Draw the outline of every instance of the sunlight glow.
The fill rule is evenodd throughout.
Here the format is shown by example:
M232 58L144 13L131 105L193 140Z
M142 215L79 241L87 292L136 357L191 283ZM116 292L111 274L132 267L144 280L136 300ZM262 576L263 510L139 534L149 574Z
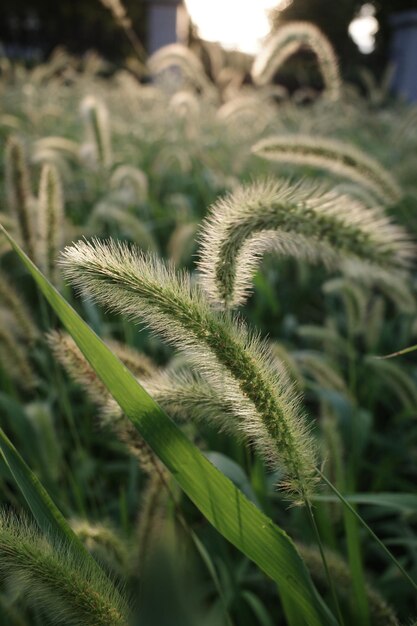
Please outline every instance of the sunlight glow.
M375 17L375 8L372 4L368 3L363 5L357 17L349 24L349 35L362 53L367 54L373 52L375 45L375 36L379 29L379 25L377 20Z
M263 40L268 34L270 30L270 24L268 20L268 10L277 7L283 8L289 4L289 0L184 0L191 19L197 28L199 36L206 41L218 42L226 49L233 49L252 54L256 54L261 46Z

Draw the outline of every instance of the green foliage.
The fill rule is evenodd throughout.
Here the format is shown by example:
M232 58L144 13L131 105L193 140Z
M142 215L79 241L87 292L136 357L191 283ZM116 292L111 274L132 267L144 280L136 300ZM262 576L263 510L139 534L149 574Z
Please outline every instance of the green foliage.
M109 66L95 54L77 60L61 50L32 71L4 60L1 64L0 139L5 149L0 171L0 223L14 236L13 244L55 311L48 309L5 237L0 237L0 381L1 435L0 503L16 513L1 526L9 546L26 544L27 557L11 551L0 574L0 624L100 623L106 610L120 611L113 621L164 626L224 626L407 623L417 612L413 581L417 576L415 527L416 369L413 352L400 349L416 343L416 297L412 264L415 253L416 144L415 109L389 99L384 85L367 83L366 99L351 85L338 83L337 106L330 100L334 55L329 75L324 58L304 50L307 40L296 25L286 30L300 49L301 87L292 95L281 85L248 85L249 59L232 69L226 55L211 45L198 57L183 47L166 48L150 60L151 84L136 81L144 69L132 61L105 80ZM88 298L75 298L55 260L63 247L65 271ZM309 59L330 88L320 94L311 88ZM28 506L43 533L22 520ZM23 254L22 248L45 271L49 284ZM345 495L351 510L342 507L334 489ZM398 358L386 361L375 357L398 352Z

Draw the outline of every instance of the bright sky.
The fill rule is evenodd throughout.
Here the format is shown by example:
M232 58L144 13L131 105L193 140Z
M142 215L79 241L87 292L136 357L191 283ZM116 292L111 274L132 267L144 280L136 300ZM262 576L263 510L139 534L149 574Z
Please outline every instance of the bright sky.
M251 54L256 54L262 45L262 40L269 34L270 26L267 15L268 10L283 4L288 5L288 0L184 0L192 21L197 27L200 37L207 41L215 41L221 43L225 49L236 49Z
M280 6L284 9L292 0L184 0L192 21L195 25L201 38L207 41L219 42L226 49L236 49L251 54L256 54L262 46L263 39L269 34L270 26L268 19L268 10ZM348 32L362 53L368 54L374 50L374 40L379 24L374 16L375 8L371 3L366 3L362 7L358 15L351 23Z
M362 7L357 17L349 24L349 34L362 53L367 54L371 53L374 49L375 45L375 36L378 31L379 27L378 21L375 17L375 7L369 3L365 3Z

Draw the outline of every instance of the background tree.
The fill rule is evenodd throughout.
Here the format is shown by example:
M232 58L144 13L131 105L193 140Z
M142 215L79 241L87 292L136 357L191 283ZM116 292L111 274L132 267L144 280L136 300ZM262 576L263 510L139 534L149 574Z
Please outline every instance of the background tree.
M73 53L81 54L90 49L95 49L105 57L115 61L132 54L131 46L124 33L114 21L109 11L97 0L86 2L82 0L62 0L58 3L53 0L2 0L2 19L0 23L0 41L9 51L11 46L17 55L25 55L30 60L30 51L37 48L44 59L56 46L63 46ZM142 0L123 0L136 32L142 41L146 41L146 2Z

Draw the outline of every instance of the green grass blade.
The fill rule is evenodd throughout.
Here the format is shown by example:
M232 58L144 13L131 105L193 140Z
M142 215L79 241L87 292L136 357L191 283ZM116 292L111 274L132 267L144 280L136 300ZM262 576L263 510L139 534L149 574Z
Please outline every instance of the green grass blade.
M316 591L309 574L291 539L253 504L220 472L213 466L145 391L127 369L87 325L49 282L45 278L6 231L1 227L16 252L37 283L45 297L92 366L136 428L170 471L184 491L207 519L220 533L272 578L297 607L303 620L311 626L335 626L337 622Z
M390 359L395 357L404 355L414 351L417 350L417 345L413 345L411 346L406 348L386 355L373 357L379 359Z
M32 472L16 449L0 427L0 452L6 464L15 480L34 516L41 530L48 536L56 540L63 542L70 543L72 547L83 554L84 556L89 554L77 536L73 531L40 482L36 475Z
M380 538L375 533L366 522L346 499L340 492L327 478L320 470L318 472L323 481L324 481L342 503L363 526L387 556L389 560L391 560L416 591L417 589L417 584L386 546Z
M408 514L417 512L417 495L410 493L399 493L382 492L380 493L357 493L350 495L344 494L344 498L350 503L355 503L394 509ZM340 499L335 495L327 494L321 494L313 497L315 501L337 502Z

